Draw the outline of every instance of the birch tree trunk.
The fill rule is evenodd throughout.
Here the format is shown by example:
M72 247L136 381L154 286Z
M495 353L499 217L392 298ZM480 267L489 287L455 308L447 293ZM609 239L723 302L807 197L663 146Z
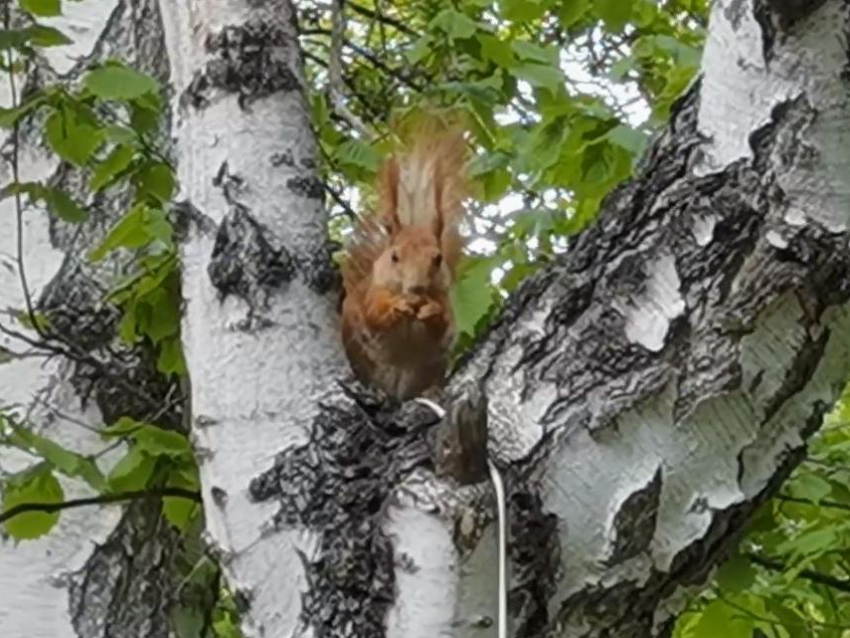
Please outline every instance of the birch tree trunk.
M806 441L839 393L850 366L848 225L850 221L850 50L850 9L844 0L719 0L714 7L701 78L679 103L666 130L653 143L634 180L609 197L595 225L570 245L564 260L525 283L487 335L459 365L446 392L449 402L474 383L489 396L490 452L508 478L512 636L660 636L669 634L687 588L701 582L736 541L751 512L773 492L803 455ZM184 341L192 385L192 430L199 455L209 538L242 605L246 636L492 636L496 589L492 494L487 484L461 488L435 473L424 438L435 418L418 404L386 407L362 389L337 383L349 379L336 330L336 278L330 262L291 5L284 0L160 2L174 94L174 134L188 229L183 249ZM89 538L138 539L136 521L155 514L155 504L138 504L122 515L70 518L46 541L0 553L0 625L9 636L166 635L162 606L172 591L161 571L129 571ZM46 224L29 239L54 246L52 266L41 252L39 286L62 274L71 247L50 236ZM31 403L30 390L61 382L68 369L48 376L31 367L17 397ZM147 551L167 558L170 538L162 531L144 542L135 560L143 566ZM76 568L70 589L54 588L54 577L70 563ZM152 22L131 44L156 41L161 31ZM130 16L117 10L102 37L125 22ZM155 15L147 1L121 6ZM47 619L34 631L22 631L41 612Z
M178 389L156 374L147 352L124 350L113 341L120 314L102 301L114 278L124 272L128 262L117 257L95 267L87 262L86 255L124 211L121 198L100 196L84 203L90 207L90 221L81 226L66 224L37 205L25 206L19 221L14 198L0 200L0 305L2 309L0 344L7 352L28 354L0 364L0 407L23 419L39 433L80 454L98 454L106 446L95 430L125 415L144 421L154 412L165 426L180 427L180 407L167 407ZM0 546L0 634L9 638L59 638L75 636L168 637L176 584L175 565L180 536L162 521L158 498L120 507L68 509L50 534L38 540ZM155 0L89 0L81 3L66 3L64 16L42 21L73 36L73 45L46 50L26 79L15 87L15 98L53 82L73 84L91 64L116 56L166 82L169 64L163 55L161 19ZM85 202L84 178L67 164L60 164L41 138L39 121L21 126L19 139L5 129L0 132L0 183L10 183L16 155L21 182L44 180ZM49 317L53 338L47 339L13 321L15 311L27 316L27 291L35 311ZM3 448L0 470L6 476L30 466L39 459ZM93 492L79 480L62 480L65 501L93 496ZM14 93L6 73L0 80L0 104L10 107ZM107 466L122 454L117 450L101 458Z

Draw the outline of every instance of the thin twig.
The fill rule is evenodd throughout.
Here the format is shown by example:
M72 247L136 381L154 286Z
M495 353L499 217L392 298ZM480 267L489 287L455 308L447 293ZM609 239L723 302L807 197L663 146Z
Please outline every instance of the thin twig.
M349 5L353 11L368 18L379 20L381 23L392 26L401 32L414 37L419 37L418 33L406 25L402 22L377 11L374 11L366 7L350 2Z
M194 501L198 503L202 503L201 494L197 491L174 487L166 487L161 489L151 490L139 490L71 500L55 503L23 503L15 506L0 514L0 523L3 523L21 514L31 512L54 513L62 510L91 505L101 505L147 498L175 497Z
M16 260L19 277L29 318L36 333L43 337L41 326L36 318L26 275L23 253L23 209L20 190L15 189L14 196L16 219ZM12 130L12 145L11 166L13 181L16 185L20 183L19 172L20 122L16 117ZM14 59L11 48L8 53L8 69L11 103L11 109L18 108L18 94L15 80ZM11 27L11 14L10 3L6 3L4 15L4 28L8 31Z
M331 17L332 23L331 46L328 70L328 87L332 105L338 114L347 120L351 126L365 137L371 137L371 130L345 105L342 76L342 49L344 41L345 21L344 0L333 0Z
M338 205L342 207L344 213L349 219L354 220L357 218L357 214L343 198L341 194L334 189L327 183L325 183L325 188Z

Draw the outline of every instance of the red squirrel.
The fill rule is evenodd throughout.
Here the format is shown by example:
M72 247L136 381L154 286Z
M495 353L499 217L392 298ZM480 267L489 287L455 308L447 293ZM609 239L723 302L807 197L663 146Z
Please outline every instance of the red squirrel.
M458 227L463 215L463 200L466 195L466 175L467 147L461 129L422 127L403 152L392 155L379 170L377 181L378 205L374 213L358 220L351 240L346 248L342 266L344 297L342 305L342 340L353 371L361 382L380 389L392 398L405 400L442 387L456 330L449 295L463 247L463 241Z

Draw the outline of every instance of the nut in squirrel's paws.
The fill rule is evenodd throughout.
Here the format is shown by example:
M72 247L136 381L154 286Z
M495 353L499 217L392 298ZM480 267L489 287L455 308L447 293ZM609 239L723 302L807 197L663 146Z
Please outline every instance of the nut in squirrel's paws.
M420 307L417 313L417 319L424 320L442 314L442 308L440 304L431 300Z

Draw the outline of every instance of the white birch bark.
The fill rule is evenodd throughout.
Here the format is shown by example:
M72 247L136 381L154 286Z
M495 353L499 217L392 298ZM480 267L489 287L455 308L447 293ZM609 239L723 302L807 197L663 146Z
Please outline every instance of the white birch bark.
M202 459L201 470L208 533L227 569L230 587L250 601L247 635L292 635L300 621L301 564L296 549L313 554L313 538L298 531L263 534L275 507L251 504L246 487L259 468L270 467L279 450L305 442L320 401L339 392L334 382L346 369L337 337L336 300L322 205L323 186L316 176L316 153L305 103L294 18L288 2L208 1L184 3L162 2L168 52L171 61L180 192L192 209L188 239L182 247L183 289L186 305L183 326L184 349L192 384L193 434Z
M9 638L58 638L86 636L169 636L168 604L173 588L170 558L176 548L174 532L160 524L159 507L141 503L126 507L66 509L49 535L16 544L9 539L0 540L0 635ZM98 204L90 200L92 220L77 228L50 216L41 206L25 204L23 212L22 249L25 277L36 311L49 317L81 354L81 358L33 356L12 359L0 365L0 409L22 420L35 431L80 454L96 454L107 445L95 431L116 417L113 411L141 418L121 385L131 378L111 361L105 348L114 337L117 315L102 306L102 296L123 264L115 258L102 268L93 268L85 262L86 253L123 211L106 197ZM38 76L49 82L74 82L91 63L116 55L165 80L165 59L150 54L161 49L162 32L156 3L143 0L89 0L64 4L64 15L41 22L58 28L74 40L73 45L47 50L38 62ZM15 199L6 197L0 203L0 323L41 344L41 337L10 317L14 311L27 313L18 259ZM75 172L61 165L39 137L40 123L25 120L21 126L19 150L20 181L51 181L84 201ZM4 447L0 452L0 470L5 478L41 460ZM0 185L12 180L13 135L0 129ZM66 500L95 496L92 490L81 481L59 477ZM40 351L3 332L0 347L22 355ZM0 77L0 105L9 107L13 100L8 75ZM101 359L114 378L97 378L85 356ZM17 75L16 98L37 79L35 73L27 79ZM98 459L105 472L123 451L118 449ZM132 382L147 391L141 369ZM139 565L132 575L127 571L133 559L149 565ZM149 397L161 406L165 396L154 393Z
M839 1L818 3L806 11L777 1L729 0L715 4L702 78L679 104L668 130L656 140L636 179L610 198L595 226L572 244L563 263L530 280L509 304L496 326L453 375L449 393L470 382L482 385L490 400L491 452L506 468L510 493L513 636L640 636L669 634L683 587L702 581L738 538L745 520L801 459L806 441L846 379L850 358L846 245L848 129L847 43L839 37L848 26L847 4ZM341 397L314 420L311 440L296 449L284 436L273 468L250 484L256 500L279 502L277 538L307 529L318 542L305 559L300 630L316 635L488 636L495 616L495 557L487 486L461 490L433 477L409 412L388 420L411 427L406 434L386 435L387 416ZM262 605L248 612L265 633L290 632L293 618L278 620ZM254 529L262 529L268 510L255 509ZM271 567L251 591L260 596ZM294 595L288 590L280 598L288 611ZM244 525L246 513L240 509L232 518ZM247 464L257 459L243 450Z
M490 399L491 452L508 477L513 636L643 636L668 634L684 588L701 581L736 540L747 517L789 473L841 387L850 366L848 138L848 6L841 0L801 4L782 0L719 0L714 7L702 78L679 104L666 131L654 142L636 179L609 198L597 224L571 245L566 260L524 284L489 334L460 365L450 384L449 397L470 381L482 386ZM344 393L335 382L348 376L336 330L334 277L329 262L291 9L283 0L160 2L174 90L174 134L189 231L182 249L185 304L183 331L192 385L192 427L202 471L209 537L243 606L246 636L492 636L496 591L492 498L486 485L462 489L434 476L424 443L429 411L413 404L385 410L365 392ZM121 635L146 608L123 618L91 596L85 624L72 627L62 602L80 603L66 591L47 591L57 568L39 548L30 553L30 597L15 599L22 606L42 600L56 622L53 635ZM67 557L86 550L88 544L71 534L59 540ZM92 583L107 590L111 578L92 569ZM22 581L0 579L0 600ZM14 609L12 629L20 631L25 615ZM159 625L131 635L165 635ZM101 536L115 523L103 518ZM53 275L47 264L39 286Z

